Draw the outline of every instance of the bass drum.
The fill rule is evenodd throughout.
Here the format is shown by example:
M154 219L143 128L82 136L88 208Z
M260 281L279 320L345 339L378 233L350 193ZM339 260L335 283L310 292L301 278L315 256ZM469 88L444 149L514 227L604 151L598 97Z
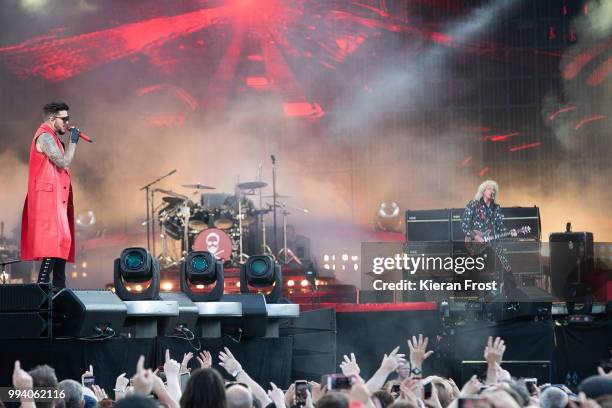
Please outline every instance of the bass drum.
M214 255L218 259L225 261L230 260L232 253L232 240L223 230L215 228L209 228L199 233L195 238L192 248L195 251L207 251Z

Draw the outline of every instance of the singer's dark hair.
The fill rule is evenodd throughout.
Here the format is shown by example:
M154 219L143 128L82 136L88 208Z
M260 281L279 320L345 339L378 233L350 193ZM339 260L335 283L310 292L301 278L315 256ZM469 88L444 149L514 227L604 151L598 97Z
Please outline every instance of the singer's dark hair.
M43 114L45 119L46 119L50 116L56 115L60 111L65 110L69 110L69 108L67 104L63 102L51 102L46 104L43 108Z

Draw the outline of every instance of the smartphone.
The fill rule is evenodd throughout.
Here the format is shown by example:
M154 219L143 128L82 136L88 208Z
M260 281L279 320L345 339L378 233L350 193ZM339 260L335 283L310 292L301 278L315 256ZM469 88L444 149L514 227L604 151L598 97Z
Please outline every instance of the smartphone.
M391 388L391 394L394 396L398 396L400 393L400 386L401 384L397 383L399 384L393 384Z
M351 378L344 375L335 373L333 374L324 375L322 378L321 384L325 385L328 390L335 390L350 389L352 384L351 383Z
M309 391L309 384L304 380L300 380L295 382L295 401L296 405L303 406L306 404L307 394L308 389Z
M185 372L180 374L180 382L181 390L184 391L188 382L190 377L190 373L189 372Z
M84 377L83 378L83 386L91 389L94 384L95 386L95 376L86 376Z
M422 381L423 388L424 392L424 400L427 400L431 398L432 392L432 387L433 385L431 379L427 379Z

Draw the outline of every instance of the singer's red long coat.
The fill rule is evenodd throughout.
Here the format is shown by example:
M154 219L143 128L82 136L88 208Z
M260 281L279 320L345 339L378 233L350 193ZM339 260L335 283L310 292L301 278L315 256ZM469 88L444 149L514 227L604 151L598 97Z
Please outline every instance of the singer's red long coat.
M36 140L43 132L52 135L61 151L64 152L63 146L52 128L46 124L42 124L36 132L32 141L30 152L28 190L22 214L21 247L21 260L39 260L46 257L54 257L64 259L70 262L74 262L75 254L74 229L74 213L70 171L66 169L60 169L43 153L36 150Z

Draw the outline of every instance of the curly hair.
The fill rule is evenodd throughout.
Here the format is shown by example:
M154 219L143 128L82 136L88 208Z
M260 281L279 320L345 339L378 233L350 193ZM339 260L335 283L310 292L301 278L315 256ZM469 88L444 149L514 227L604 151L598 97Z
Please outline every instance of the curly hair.
M478 201L479 200L483 197L484 190L488 187L493 187L498 195L499 191L499 187L497 182L493 180L486 180L480 184L474 197L474 199Z

